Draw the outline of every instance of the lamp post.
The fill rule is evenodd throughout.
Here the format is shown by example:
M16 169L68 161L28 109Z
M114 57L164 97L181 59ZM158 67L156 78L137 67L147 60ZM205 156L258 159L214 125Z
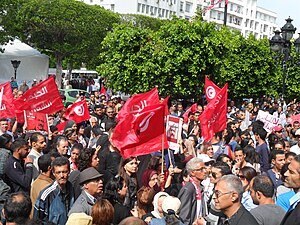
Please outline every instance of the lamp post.
M11 60L12 66L13 64L14 72L14 77L16 81L17 74L17 70L21 62L22 61L15 60Z
M282 85L282 98L284 98L286 85L287 75L288 75L287 70L287 64L289 60L290 62L290 55L292 44L291 40L296 30L296 29L291 22L294 21L289 17L290 18L286 19L286 23L281 29L281 31L277 30L274 33L276 34L271 38L270 42L270 46L271 50L275 52L279 55L281 56L283 70ZM296 48L297 54L300 54L300 38L298 38L295 42L294 40L294 45Z

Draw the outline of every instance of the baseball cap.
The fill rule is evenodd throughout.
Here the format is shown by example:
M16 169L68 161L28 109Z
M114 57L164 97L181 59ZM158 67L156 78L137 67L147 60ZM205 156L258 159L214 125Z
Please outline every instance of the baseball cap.
M180 202L179 198L171 196L167 196L163 201L162 206L162 210L163 208L164 213L168 214L173 213L178 217L179 210L181 205L181 200Z

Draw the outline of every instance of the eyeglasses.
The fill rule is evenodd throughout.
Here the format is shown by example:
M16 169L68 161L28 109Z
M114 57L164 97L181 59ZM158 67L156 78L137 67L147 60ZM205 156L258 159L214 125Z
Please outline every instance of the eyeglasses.
M247 178L243 175L237 175L237 178L238 176L241 180L245 180Z
M206 167L202 167L194 170L195 171L201 171L201 172L207 169Z
M215 172L211 172L210 174L215 180L217 177L217 176Z
M218 190L214 190L213 193L214 196L215 194L216 198L219 198L224 195L232 193L234 191L231 191L223 193Z

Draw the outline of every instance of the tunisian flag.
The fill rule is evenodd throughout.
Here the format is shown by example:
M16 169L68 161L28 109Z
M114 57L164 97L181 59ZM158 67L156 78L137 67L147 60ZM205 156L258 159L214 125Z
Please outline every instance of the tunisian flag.
M13 103L14 98L12 92L11 85L10 87L10 82L6 82L6 83L0 85L0 118L11 118L15 117L15 109Z
M90 115L87 104L86 105L86 100L82 100L74 103L67 108L65 112L65 118L68 120L73 120L77 123L79 123L86 120L90 119Z
M197 111L197 103L195 103L183 114L184 122L185 123L189 122L188 121L188 116L190 112L194 112L193 113Z
M202 131L202 135L204 139L205 143L206 142L210 141L212 137L213 137L215 132L223 131L226 127L226 118L227 100L227 96L228 84L226 83L225 85L212 101L209 102L204 111L199 117Z
M209 81L208 76L205 76L205 91L207 102L210 102L216 95L221 89L222 88L220 88L210 80Z
M60 110L64 107L56 84L54 78L54 76L51 76L51 77L44 81L31 88L27 91L20 97L14 100L14 103L17 109L48 114L54 113Z
M158 104L146 107L139 113L135 115L129 114L121 121L117 125L112 135L112 142L120 151L122 156L126 158L131 156L135 156L142 155L157 151L162 149L162 135L166 136L165 135L164 118L165 108L165 104ZM168 143L165 136L165 143L164 147L168 149Z
M129 99L126 102L119 112L117 118L120 121L124 118L129 114L136 114L140 112L146 107L152 105L159 104L159 97L157 88L155 88L145 93L138 94L134 95Z

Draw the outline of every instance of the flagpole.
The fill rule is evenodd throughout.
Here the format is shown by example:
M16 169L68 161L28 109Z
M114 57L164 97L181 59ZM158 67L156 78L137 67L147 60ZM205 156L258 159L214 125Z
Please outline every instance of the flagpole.
M46 114L46 119L48 131L48 136L50 132L50 128L48 118L48 114Z
M164 134L162 134L162 161L161 170L161 174L165 173L164 172L163 170L164 164Z
M25 134L24 129L24 125L27 131L27 121L26 110L23 110L24 116L24 122L25 120L23 127L23 131Z
M169 161L171 166L174 167L172 162L170 150L168 147L168 153Z

